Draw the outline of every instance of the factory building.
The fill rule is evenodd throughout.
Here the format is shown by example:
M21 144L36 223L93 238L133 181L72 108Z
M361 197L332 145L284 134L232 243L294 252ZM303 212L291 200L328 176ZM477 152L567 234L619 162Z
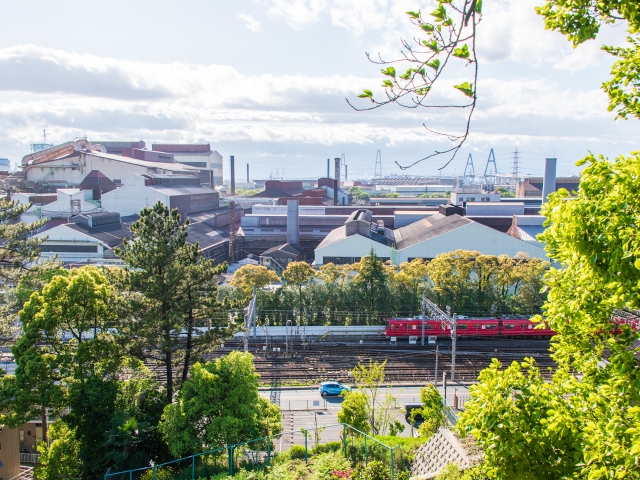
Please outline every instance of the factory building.
M331 262L335 264L353 263L367 255L372 248L381 259L388 260L397 265L416 258L429 259L435 258L439 254L457 250L476 250L483 254L494 255L506 254L512 257L521 251L535 258L546 258L546 254L541 247L505 234L457 214L454 208L442 208L439 213L392 231L371 220L371 213L366 210L355 212L347 221L345 225L334 230L319 244L315 251L315 265L319 266Z
M537 197L541 198L543 194L544 177L525 177L522 181L518 182L516 190L516 197L520 198ZM579 190L580 176L569 176L571 177L554 177L555 185L549 191L553 192L563 188L570 192ZM554 168L554 176L555 176L555 166Z
M123 179L132 175L155 174L167 174L198 175L198 169L178 163L159 161L145 160L107 153L105 147L98 144L94 145L85 139L48 148L25 156L22 160L23 171L20 175L12 176L16 182L22 183L23 188L39 191L47 190L54 191L58 188L68 188L78 186L85 178L89 172L97 170L116 184L120 185Z
M152 144L152 151L163 152L171 154L175 162L184 165L198 169L200 180L202 185L212 187L223 185L223 157L216 151L212 151L209 144Z
M124 216L138 214L143 207L150 207L159 201L166 205L171 209L177 208L182 218L186 219L189 214L219 209L219 193L209 188L201 186L198 177L187 175L131 175L125 179L121 187L103 194L101 198L103 210L118 212Z

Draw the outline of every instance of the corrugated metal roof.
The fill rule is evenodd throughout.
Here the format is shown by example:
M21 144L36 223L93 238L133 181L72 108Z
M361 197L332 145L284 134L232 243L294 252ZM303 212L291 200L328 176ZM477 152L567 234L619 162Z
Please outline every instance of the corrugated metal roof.
M393 232L396 240L396 247L398 250L403 249L438 236L469 224L472 221L458 215L445 216L441 214L437 214L427 218L398 229Z

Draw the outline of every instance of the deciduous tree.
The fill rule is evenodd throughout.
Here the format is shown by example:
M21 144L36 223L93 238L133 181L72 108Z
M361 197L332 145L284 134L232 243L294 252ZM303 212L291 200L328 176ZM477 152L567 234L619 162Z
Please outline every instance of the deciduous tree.
M278 275L273 271L264 266L247 264L238 269L235 273L230 284L233 286L238 288L247 296L251 295L253 288L260 289L266 286L274 283L278 283L281 281Z
M302 292L303 286L310 282L315 276L315 271L305 262L290 262L287 266L283 273L283 277L287 283L297 288L298 295L299 315L299 322L301 322L303 317L303 296Z

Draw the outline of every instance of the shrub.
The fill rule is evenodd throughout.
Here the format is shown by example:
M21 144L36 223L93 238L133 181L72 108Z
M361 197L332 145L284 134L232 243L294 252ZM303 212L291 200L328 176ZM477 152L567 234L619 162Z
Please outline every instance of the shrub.
M436 480L461 480L463 474L461 469L454 463L450 463L436 476Z
M325 453L329 453L341 451L343 446L341 442L337 441L333 441L323 444L319 444L313 447L311 451L313 455L317 455Z
M379 461L373 461L366 465L358 465L353 471L351 478L353 480L389 480L391 477L391 470Z
M156 469L156 473L155 480L175 480L175 472L171 468L167 467L161 467ZM141 477L141 480L154 480L154 473L153 468L149 468L151 469L146 470Z
M305 447L304 447L300 445L293 445L288 452L290 460L304 460L306 457L306 452Z
M313 469L314 471L313 480L332 480L334 470L335 471L341 471L350 469L350 462L341 455L342 454L332 453L327 453L319 455L313 459Z

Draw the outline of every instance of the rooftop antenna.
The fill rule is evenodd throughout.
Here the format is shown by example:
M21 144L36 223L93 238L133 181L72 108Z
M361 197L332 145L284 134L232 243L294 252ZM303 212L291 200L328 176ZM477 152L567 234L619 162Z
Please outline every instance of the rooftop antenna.
M466 185L471 185L475 178L475 170L471 153L469 153L468 157L463 176L463 180Z
M492 191L495 183L497 171L497 166L494 151L492 147L489 155L485 169L484 175L484 179L487 186L487 191Z
M382 168L381 151L377 150L376 156L376 160L374 173L374 177L378 178L383 176L382 175Z

